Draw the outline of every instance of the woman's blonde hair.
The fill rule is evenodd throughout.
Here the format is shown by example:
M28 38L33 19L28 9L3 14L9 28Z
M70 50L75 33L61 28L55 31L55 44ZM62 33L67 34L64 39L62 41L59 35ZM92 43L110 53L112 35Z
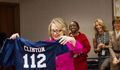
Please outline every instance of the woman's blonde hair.
M96 28L96 22L98 22L102 27L104 31L104 32L108 31L108 29L105 25L102 19L97 19L95 20L93 26L94 24L94 28L95 34L98 34L98 32Z
M48 32L50 40L51 40L52 37L51 32L51 28L52 24L54 24L60 29L64 32L65 35L68 35L68 26L65 21L61 18L57 17L57 18L52 19L48 27Z

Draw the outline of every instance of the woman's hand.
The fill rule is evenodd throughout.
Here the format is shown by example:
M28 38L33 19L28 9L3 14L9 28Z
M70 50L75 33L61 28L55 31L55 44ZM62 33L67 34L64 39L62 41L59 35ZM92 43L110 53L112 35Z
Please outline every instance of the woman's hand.
M98 44L98 46L101 50L101 48L105 48L105 45L103 43L99 43L101 44Z
M16 39L16 37L20 37L18 33L13 34L10 38L11 39Z
M114 58L113 61L113 65L115 65L119 63L119 60L116 58Z
M76 42L74 38L75 37L64 36L59 37L62 38L59 42L59 43L64 45L68 42L70 42L75 48L75 44Z

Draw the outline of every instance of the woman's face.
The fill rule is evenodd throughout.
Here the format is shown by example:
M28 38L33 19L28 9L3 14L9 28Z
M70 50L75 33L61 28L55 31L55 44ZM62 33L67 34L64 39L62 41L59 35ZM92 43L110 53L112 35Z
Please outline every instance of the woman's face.
M58 40L60 37L61 36L65 35L64 34L62 30L58 28L55 24L52 24L51 29L51 33L52 37L54 40Z
M71 22L69 26L71 32L74 33L78 31L78 28L76 24L77 23Z
M120 21L115 21L113 25L116 30L120 30Z
M104 31L103 30L103 29L100 23L96 22L95 26L98 32Z

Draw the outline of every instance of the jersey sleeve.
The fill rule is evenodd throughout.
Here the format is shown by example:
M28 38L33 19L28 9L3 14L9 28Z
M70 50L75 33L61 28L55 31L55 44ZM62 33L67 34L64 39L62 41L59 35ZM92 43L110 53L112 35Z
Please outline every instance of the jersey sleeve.
M14 40L12 40L8 38L7 38L4 43L1 50L0 51L0 62L2 66L7 66L14 65L14 60L15 56L14 55L14 50L13 52L14 48Z

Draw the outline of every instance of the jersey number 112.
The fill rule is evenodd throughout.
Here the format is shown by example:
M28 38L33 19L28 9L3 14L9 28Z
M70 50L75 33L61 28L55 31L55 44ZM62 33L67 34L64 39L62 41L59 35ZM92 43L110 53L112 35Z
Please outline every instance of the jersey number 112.
M42 63L46 60L46 56L43 54L39 54L38 53L37 58L43 58L38 61L37 60L37 65L36 67L35 60L35 54L33 54L30 56L31 62L31 68L45 68L46 67L46 63ZM24 68L29 68L28 59L28 54L26 54L23 56L24 62Z

